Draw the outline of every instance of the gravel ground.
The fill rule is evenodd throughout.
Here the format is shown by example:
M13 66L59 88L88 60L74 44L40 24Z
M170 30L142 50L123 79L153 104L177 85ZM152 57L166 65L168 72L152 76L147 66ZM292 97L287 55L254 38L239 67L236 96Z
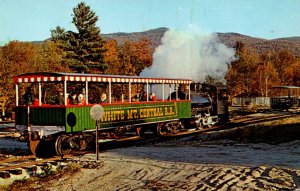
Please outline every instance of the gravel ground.
M101 152L99 156L99 165L94 168L82 168L79 172L56 179L47 181L29 188L25 187L17 188L21 190L49 190L53 191L70 190L169 190L276 190L300 190L300 140L293 140L286 142L277 144L259 143L245 143L229 140L223 137L222 139L201 141L201 139L186 137L187 138L143 146L123 148L119 148ZM10 138L0 138L0 149L1 154L14 156L23 154L28 152L26 143ZM95 161L96 157L95 154L87 154L75 160L88 161ZM10 135L17 137L14 133Z
M99 160L101 163L100 167L93 169L82 169L79 173L56 180L48 182L42 187L46 190L106 190L265 190L300 190L300 169L292 167L299 165L298 159L300 155L299 150L299 141L290 143L290 145L298 145L298 154L286 152L284 153L277 153L281 149L266 145L250 145L246 146L233 143L222 142L202 145L187 144L185 140L183 145L180 140L171 142L140 147L120 148L100 153ZM90 154L82 157L80 160L95 160L95 154ZM292 156L294 160L277 161ZM283 149L288 146L288 144L279 146Z
M263 144L243 144L238 142L227 140L220 140L200 142L190 141L188 138L144 146L113 149L99 154L100 165L92 169L82 168L80 172L36 185L33 187L37 190L61 191L62 190L112 190L300 190L300 165L299 161L300 155L300 141L294 141L277 145ZM83 161L96 161L96 154L88 154L76 159ZM13 140L5 139L0 140L10 144L16 146L22 150L25 144ZM24 187L20 190L31 190L33 189Z

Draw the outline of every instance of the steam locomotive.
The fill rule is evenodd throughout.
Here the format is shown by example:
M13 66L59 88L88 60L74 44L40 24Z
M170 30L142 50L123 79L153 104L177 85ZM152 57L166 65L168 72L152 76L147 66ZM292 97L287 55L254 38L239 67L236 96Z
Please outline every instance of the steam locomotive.
M191 101L192 115L196 120L197 128L202 128L208 127L214 125L219 122L229 122L228 102L227 91L227 87L222 85L216 86L203 83L191 83Z

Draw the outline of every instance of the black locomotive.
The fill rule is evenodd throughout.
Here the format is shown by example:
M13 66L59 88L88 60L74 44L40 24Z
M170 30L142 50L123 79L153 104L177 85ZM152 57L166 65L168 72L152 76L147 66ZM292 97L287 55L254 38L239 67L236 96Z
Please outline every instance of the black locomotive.
M219 122L225 122L229 121L228 103L227 88L226 86L218 86L210 85L202 83L192 83L190 87L191 93L191 101L192 115L194 118L198 128L210 126L215 124Z

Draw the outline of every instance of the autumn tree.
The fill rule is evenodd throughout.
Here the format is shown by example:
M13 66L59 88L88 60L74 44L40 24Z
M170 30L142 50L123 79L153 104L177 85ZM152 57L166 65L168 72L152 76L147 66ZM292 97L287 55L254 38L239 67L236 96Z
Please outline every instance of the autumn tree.
M45 42L38 44L39 52L38 51L39 57L40 57L39 62L41 62L41 66L39 70L37 71L54 72L69 72L70 70L69 68L62 64L64 60L64 52L58 45L51 41L45 41Z
M135 65L137 73L138 76L146 67L150 67L151 66L153 62L153 57L152 57L154 50L150 47L152 47L150 41L146 38L142 38L134 44L134 47L133 52L135 53L134 58L135 56Z
M298 58L291 66L290 68L289 66L289 71L287 72L291 74L290 79L291 77L291 85L300 86L300 61Z
M119 74L130 75L138 75L142 72L144 68L151 66L153 60L152 56L153 50L151 49L150 42L146 39L142 39L136 42L128 41L124 42L124 44L120 45L118 49L118 53L120 62L119 67Z
M253 50L247 47L241 42L236 42L235 46L236 52L235 58L239 58L236 61L232 62L227 73L226 77L228 89L230 90L232 96L243 93L247 95L249 95L253 93L255 93L256 86L255 81L253 77L253 75L256 69L258 61L258 57Z
M104 58L105 62L107 65L107 70L104 72L107 74L111 74L115 75L120 74L120 61L119 54L118 50L119 50L118 46L117 41L113 39L108 39L110 40L105 41L104 47L107 51L104 54Z
M237 60L231 64L226 76L228 88L232 96L243 93L247 95L252 95L269 96L270 91L271 87L275 86L292 85L296 85L299 83L300 69L300 60L296 58L294 54L287 50L276 52L267 52L263 53L258 56L254 51L247 47L241 42L237 42L235 46L236 50L236 54Z
M230 95L234 96L238 94L242 93L242 82L240 73L239 68L239 62L237 61L235 61L230 64L230 65L227 73L225 77L226 81L227 81L228 91ZM235 55L235 56L238 60L240 57L241 52L245 50L244 45L242 42L236 42L235 47L236 52Z
M104 42L100 34L100 29L96 25L98 18L92 10L84 2L80 2L73 10L73 14L74 13L72 22L75 26L78 32L69 31L65 31L63 28L59 27L51 31L52 39L60 45L66 53L67 63L71 69L77 72L104 73L107 67L104 61Z
M278 52L274 52L271 54L271 58L270 58L279 76L281 86L282 85L293 85L293 80L291 76L293 76L293 70L291 70L292 66L296 63L296 59L294 55L294 54L287 50L285 50Z
M125 41L122 45L118 45L117 41L113 39L106 40L104 47L108 50L104 54L104 59L108 66L107 71L106 69L105 74L124 75L139 75L144 68L149 67L152 63L152 58L153 50L151 47L151 45L147 39L144 38L136 41ZM126 85L113 86L113 92L114 96L120 96L125 90L125 96L128 96L127 92L128 93ZM142 86L138 87L133 85L132 90L133 94L142 91Z
M271 87L275 86L280 85L280 81L279 76L277 72L270 59L270 53L265 53L261 55L259 60L260 60L255 72L254 71L253 77L254 75L254 79L253 79L256 83L260 96L267 97L269 96L269 94Z
M12 109L11 108L14 102L15 91L13 83L12 77L23 73L38 72L47 72L68 71L68 68L61 66L62 54L60 49L52 42L46 42L37 44L26 42L13 41L0 48L0 94L3 100L4 104L2 109L4 110L8 108Z

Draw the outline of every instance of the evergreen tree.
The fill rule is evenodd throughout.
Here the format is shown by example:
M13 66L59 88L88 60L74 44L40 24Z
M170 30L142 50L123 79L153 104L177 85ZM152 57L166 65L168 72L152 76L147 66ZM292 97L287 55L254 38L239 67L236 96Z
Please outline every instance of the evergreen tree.
M67 62L70 68L71 69L77 72L103 73L107 68L104 62L104 42L100 34L100 29L96 25L98 18L88 5L87 7L84 2L80 2L78 6L73 9L73 19L72 23L76 26L78 32L67 31L66 33L61 27L57 27L56 29L51 31L52 38L54 41L59 43L66 53Z

